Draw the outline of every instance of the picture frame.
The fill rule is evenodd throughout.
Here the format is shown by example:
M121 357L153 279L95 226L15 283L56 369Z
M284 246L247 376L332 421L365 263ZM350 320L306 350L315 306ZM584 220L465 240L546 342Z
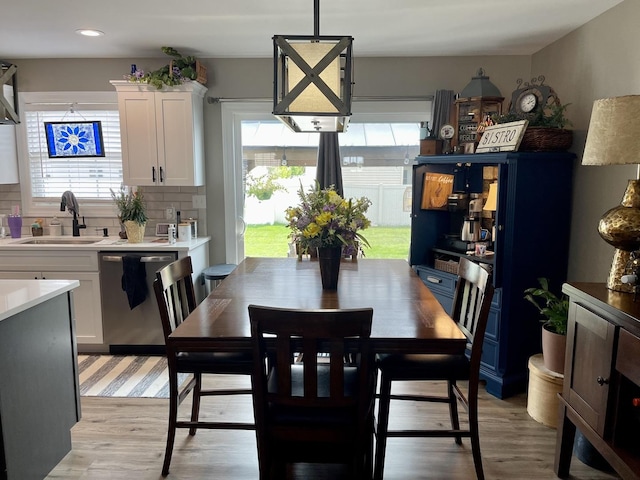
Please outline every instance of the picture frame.
M61 121L59 122L44 122L45 134L49 158L97 157L104 157L105 154L101 123L100 121L77 121L71 122Z
M421 209L426 210L448 210L448 197L453 191L454 175L441 173L427 172L424 174L421 204Z

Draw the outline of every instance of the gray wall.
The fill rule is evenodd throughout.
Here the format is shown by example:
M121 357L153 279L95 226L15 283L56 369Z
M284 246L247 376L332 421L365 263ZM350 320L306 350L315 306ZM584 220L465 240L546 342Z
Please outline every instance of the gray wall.
M600 238L597 232L598 221L604 212L620 203L628 180L636 177L636 166L583 166L579 164L587 133L593 101L600 98L640 93L640 52L637 48L637 26L640 21L640 2L627 0L532 56L532 75L545 74L548 82L557 92L563 103L570 103L568 111L574 125L575 137L572 149L579 157L574 178L573 207L568 280L601 282L606 281L614 250Z
M419 96L431 95L438 89L450 89L460 91L481 66L507 99L516 85L516 79L530 77L530 56L439 57L357 58L357 48L354 53L355 79L354 96ZM9 59L18 66L19 91L113 91L109 80L119 79L130 70L131 62L148 72L166 63L163 59L61 59L53 60L23 59ZM205 104L205 120L206 190L207 202L206 221L200 223L206 226L206 234L212 237L210 259L212 263L225 261L224 200L221 112L220 104ZM209 96L227 98L269 98L272 94L272 59L211 59L201 60L207 67ZM0 206L10 193L16 196L16 187L0 186Z

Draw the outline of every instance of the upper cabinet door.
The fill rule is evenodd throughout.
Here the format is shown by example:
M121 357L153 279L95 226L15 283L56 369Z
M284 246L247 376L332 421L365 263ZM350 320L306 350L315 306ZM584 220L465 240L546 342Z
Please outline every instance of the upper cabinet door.
M203 101L206 88L196 82L192 82L158 91L154 87L122 81L111 81L117 90L120 114L123 161L123 175L125 185L135 185L200 186L204 184Z
M156 117L155 94L150 92L118 92L118 99L120 118L121 140L123 160L123 180L126 185L146 186L153 185L158 185L158 144L156 124Z

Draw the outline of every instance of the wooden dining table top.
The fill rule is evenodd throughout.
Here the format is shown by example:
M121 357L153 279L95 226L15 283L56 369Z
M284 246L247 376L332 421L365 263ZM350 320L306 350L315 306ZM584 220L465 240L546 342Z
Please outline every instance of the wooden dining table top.
M213 290L169 337L168 345L178 350L197 350L250 351L251 337L248 309L249 304L294 309L334 309L373 308L373 319L371 337L372 346L377 353L462 353L466 346L466 338L452 319L406 261L389 259L362 259L341 262L338 286L336 291L322 290L318 261L289 258L249 258L243 260L230 275Z

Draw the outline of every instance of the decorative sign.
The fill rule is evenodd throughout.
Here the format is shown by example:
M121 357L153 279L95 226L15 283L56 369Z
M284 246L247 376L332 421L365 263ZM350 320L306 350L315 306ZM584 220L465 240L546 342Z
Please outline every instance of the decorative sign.
M50 158L67 157L104 157L105 155L101 125L101 121L82 121L80 122L44 122L45 132L47 142L48 154Z
M436 210L447 210L448 196L453 192L453 187L454 175L438 173L433 173L427 172L424 176L423 192L421 202L421 209Z
M476 149L476 153L490 153L510 151L517 151L523 137L525 131L528 125L528 119L519 121L489 126L485 130Z

